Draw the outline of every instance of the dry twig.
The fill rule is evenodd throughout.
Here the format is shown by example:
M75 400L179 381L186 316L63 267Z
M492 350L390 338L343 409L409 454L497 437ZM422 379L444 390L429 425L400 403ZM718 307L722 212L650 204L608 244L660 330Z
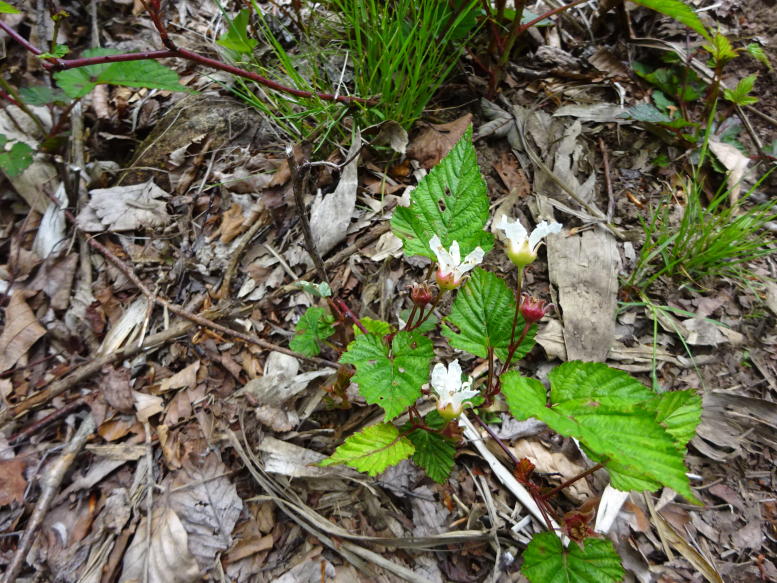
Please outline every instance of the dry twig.
M4 577L3 583L13 583L22 567L25 559L33 543L35 536L57 493L67 471L74 461L78 453L84 446L88 437L96 430L95 421L89 413L82 422L79 428L56 461L50 465L41 483L41 494L29 519L26 527Z

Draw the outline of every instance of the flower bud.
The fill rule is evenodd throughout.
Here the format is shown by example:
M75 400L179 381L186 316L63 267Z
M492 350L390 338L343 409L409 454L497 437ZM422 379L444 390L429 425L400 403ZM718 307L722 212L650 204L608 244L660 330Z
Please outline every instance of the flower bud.
M426 283L422 283L420 284L414 284L410 292L411 298L414 304L419 307L424 307L429 304L434 300L434 293Z
M535 261L537 257L537 253L530 248L528 244L524 242L517 244L510 242L507 247L506 252L507 256L517 268L521 269L529 265Z
M527 294L522 294L519 306L520 312L527 324L532 324L539 321L551 310L553 306L552 304L548 304L543 300L531 296Z
M460 285L460 281L456 281L454 272L444 273L440 270L435 273L435 280L440 288L441 290L448 291L452 290L456 288Z
M449 421L459 417L463 411L464 408L463 405L456 403L449 403L445 404L441 402L437 406L437 411L444 420Z

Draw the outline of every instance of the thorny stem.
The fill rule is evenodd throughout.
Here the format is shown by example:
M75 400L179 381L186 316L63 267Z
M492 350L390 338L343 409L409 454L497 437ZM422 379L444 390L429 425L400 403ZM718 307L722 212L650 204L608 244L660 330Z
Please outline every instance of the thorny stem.
M339 298L332 300L333 304L365 334L369 334L368 330L364 326L359 319L345 303L343 300Z
M582 479L600 469L604 467L602 463L597 463L597 464L577 475L567 480L561 484L555 487L551 490L543 494L546 498L550 499L563 489Z
M175 57L199 63L207 67L219 70L251 80L280 92L304 98L310 98L314 97L327 101L334 101L344 103L360 103L371 104L375 101L353 96L334 95L329 93L311 92L301 90L286 86L252 72L199 54L189 50L177 47L169 37L158 13L154 15L153 9L149 11L162 41L167 49L161 50L84 58L68 59L49 58L41 61L42 66L49 71L59 71L82 67L90 65L151 59L158 59ZM36 55L40 55L44 52L30 43L4 22L0 20L0 28L28 51Z
M472 416L476 421L488 434L491 438L504 452L516 467L519 465L520 461L505 443L498 437L491 427L487 424L476 414L472 412Z
M412 308L407 321L404 328L407 331L411 329L412 322L415 315L418 310L418 307L415 303Z

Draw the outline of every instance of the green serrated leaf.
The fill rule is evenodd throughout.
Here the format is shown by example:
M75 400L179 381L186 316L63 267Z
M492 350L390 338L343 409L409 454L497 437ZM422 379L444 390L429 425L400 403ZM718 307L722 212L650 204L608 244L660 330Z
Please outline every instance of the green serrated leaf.
M749 95L752 90L758 75L753 74L743 78L738 83L734 89L724 89L724 98L729 101L741 106L757 103L759 99L753 96Z
M702 402L701 397L691 391L685 390L664 393L645 403L644 406L650 410L655 411L656 421L672 435L678 447L683 448L694 437L696 428L701 420Z
M511 339L513 317L515 312L515 302L514 295L505 282L496 276L477 267L467 282L458 292L449 316L445 318L442 331L454 348L466 351L482 358L486 358L490 347L494 349L496 356L502 360L506 359ZM537 327L533 324L523 341L516 351L515 356L516 361L526 355L533 346ZM524 327L524 320L519 313L516 328L516 336L519 336Z
M712 38L704 26L702 22L693 9L680 0L631 0L635 3L651 9L673 18L708 39Z
M238 13L230 23L227 32L218 39L217 43L223 47L241 54L251 54L259 41L248 36L248 27L250 14L248 9L242 9Z
M56 72L54 76L60 88L70 97L74 99L85 96L99 84L108 84L135 87L153 88L171 91L191 91L179 83L177 73L153 60L141 60L112 63L103 63ZM120 53L116 50L99 48L84 51L83 57L105 56Z
M34 150L28 144L21 142L15 142L9 150L0 151L0 169L10 178L20 175L33 161L33 156ZM0 147L4 147L7 140L3 134Z
M321 467L339 464L344 464L373 476L409 457L414 453L413 443L406 437L400 435L398 430L394 425L387 423L381 423L367 428L347 438L344 443L337 448L332 456L318 463Z
M6 2L0 1L0 14L18 14L22 12Z
M334 334L335 330L333 324L334 318L321 307L313 306L307 309L298 322L295 328L297 333L294 338L290 341L289 348L307 356L315 356L320 353L323 342Z
M544 387L536 380L524 378L514 371L501 376L502 390L511 412L518 419L537 418L560 434L577 438L591 459L604 464L610 474L613 488L623 490L656 490L662 485L669 486L693 502L698 502L690 489L683 460L687 438L693 434L700 409L700 401L691 397L657 397L653 391L643 386L627 374L600 363L585 363L574 361L560 365L550 373L551 391L549 403Z
M448 478L454 464L455 448L453 444L439 434L420 429L416 429L407 436L416 448L412 459L417 465L424 469L433 480L439 483L444 483Z
M754 58L766 66L771 72L772 66L769 58L760 44L756 43L749 43L745 48L746 52Z
M42 59L61 58L68 54L71 50L66 45L56 44L54 50L51 52L45 52L37 55L37 58Z
M429 380L429 369L434 353L431 341L417 332L408 332L400 331L394 337L390 347L385 344L382 336L371 334L357 336L342 356L339 362L353 364L357 369L352 381L358 384L360 393L368 403L381 405L385 412L385 420L389 421L400 414L421 396L421 386Z
M489 215L489 201L485 183L478 168L476 152L472 144L472 130L471 125L453 148L421 181L411 194L410 207L397 207L391 220L392 232L403 241L404 254L408 256L419 255L437 259L428 243L435 234L439 236L443 246L448 249L454 240L459 243L461 255L465 257L478 246L487 251L493 247L493 235L483 230Z
M625 574L619 556L609 540L590 538L585 539L582 547L572 542L565 548L558 536L551 532L544 532L534 536L524 552L523 556L524 562L520 571L533 583L616 583L622 580Z
M716 33L708 44L703 45L703 49L707 50L711 54L713 66L724 64L736 58L738 51L734 49L727 37L720 33Z
M31 87L26 87L19 90L20 95L26 104L38 106L53 104L66 104L70 102L70 98L61 90L56 88L45 86L35 86Z
M385 336L389 334L394 330L390 323L380 320L374 319L367 317L361 317L360 321L368 333L380 336ZM354 325L353 328L355 337L363 333L358 326Z

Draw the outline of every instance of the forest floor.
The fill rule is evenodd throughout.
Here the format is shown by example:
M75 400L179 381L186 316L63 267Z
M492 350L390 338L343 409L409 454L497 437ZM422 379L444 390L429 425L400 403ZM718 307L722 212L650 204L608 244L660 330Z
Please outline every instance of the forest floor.
M381 411L354 397L349 408L335 407L326 391L338 374L334 351L310 359L288 350L295 324L314 298L293 283L318 278L303 241L285 148L295 142L274 123L228 92L229 78L187 62L165 61L197 95L102 85L70 113L69 139L19 177L0 180L0 572L18 562L20 581L245 581L430 582L523 581L520 555L532 532L541 530L497 477L492 464L507 460L494 444L495 462L468 440L461 444L450 480L438 485L407 460L372 479L342 466L314 466L355 430L382 418ZM657 60L658 52L628 38L611 11L593 41L566 20L538 32L508 71L498 96L484 100L486 81L467 55L409 133L405 157L366 146L354 149L347 139L328 159L345 167L316 169L305 203L318 205L314 192L343 195L350 222L312 213L311 228L329 239L323 258L331 287L357 314L390 321L409 306L407 288L423 278L429 263L407 261L387 222L405 192L452 147L470 124L494 212L518 216L529 226L550 215L564 225L564 235L597 246L574 263L551 242L526 277L528 289L558 306L541 322L537 345L518 365L541 377L562 360L604 361L661 390L693 389L703 396L704 416L686 456L693 490L704 506L690 505L670 490L630 494L608 534L625 563L627 582L777 581L777 277L775 256L759 259L750 268L765 279L746 286L727 277L692 283L660 279L641 296L625 284L646 239L641 224L662 203L682 209L689 152L618 114L649 99L652 88L632 72L631 61ZM92 16L82 2L61 2L70 15L61 31L70 47L86 47L93 28L104 46L151 51L162 46L138 1L99 1ZM518 423L503 416L493 429L518 457L529 457L553 485L586 469L586 461L573 442L536 423ZM691 1L708 26L744 43L759 42L777 67L777 4L772 0ZM744 57L723 79L730 83L757 72L755 112L744 110L753 134L741 129L739 138L752 154L744 182L750 186L768 170L755 142L776 155L777 71ZM176 42L213 55L224 26L216 3L179 1L168 7ZM611 217L621 237L597 228L537 167L513 125L521 123L544 164ZM4 79L16 87L40 85L46 77L36 60L5 35ZM640 38L686 46L685 28L642 8L628 13ZM560 505L567 510L601 494L608 477L601 470L570 489ZM51 197L65 192L79 226L44 218ZM2 18L30 40L43 13L21 1L25 19ZM492 272L511 273L508 259L494 252L486 260ZM41 234L51 228L67 243L47 248ZM758 187L760 197L777 197L773 176ZM302 144L296 152L316 160L318 144ZM643 301L670 308L656 316ZM467 369L485 371L481 360L471 359ZM79 181L88 193L77 205Z

